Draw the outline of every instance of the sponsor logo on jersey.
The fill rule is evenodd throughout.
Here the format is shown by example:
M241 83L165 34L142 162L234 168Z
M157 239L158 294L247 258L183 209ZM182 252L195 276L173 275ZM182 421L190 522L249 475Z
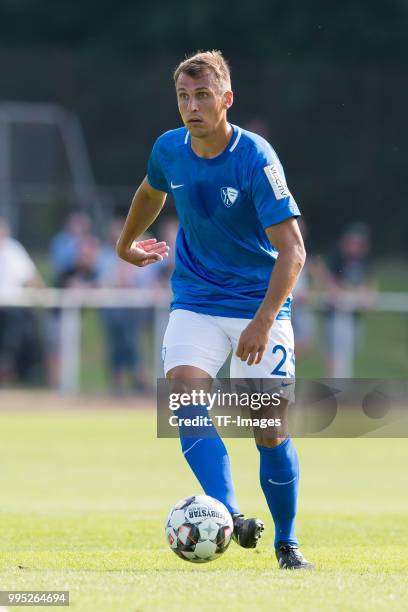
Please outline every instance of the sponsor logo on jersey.
M283 199L291 195L287 186L284 178L278 168L276 164L272 164L264 167L264 171L273 190L275 195L276 199Z
M221 190L221 198L225 206L230 207L234 204L237 199L239 194L238 190L232 187L222 187Z

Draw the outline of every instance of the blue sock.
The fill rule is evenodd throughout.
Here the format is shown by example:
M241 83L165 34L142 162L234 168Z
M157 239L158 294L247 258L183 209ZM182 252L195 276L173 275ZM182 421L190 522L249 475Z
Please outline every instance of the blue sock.
M225 446L214 425L210 428L206 426L185 426L181 424L179 428L180 439L183 453L190 467L204 490L205 494L213 497L223 503L231 513L239 513L235 492L232 480L229 457ZM190 407L179 408L176 413L179 418L205 417L211 420L206 406L188 406Z
M262 488L275 524L275 548L280 541L298 546L298 542L295 533L295 521L297 502L299 475L299 466L297 453L291 439L289 438L273 449L258 445L258 449L260 453L260 479Z

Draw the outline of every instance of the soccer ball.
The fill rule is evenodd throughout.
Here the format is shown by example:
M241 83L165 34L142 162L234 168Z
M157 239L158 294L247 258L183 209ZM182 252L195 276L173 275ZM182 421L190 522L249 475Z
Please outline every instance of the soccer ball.
M217 500L209 496L197 495L180 500L170 511L165 527L166 536L170 547L181 559L197 563L203 563L217 559L225 552L230 543L233 530L233 524L231 515L225 506Z

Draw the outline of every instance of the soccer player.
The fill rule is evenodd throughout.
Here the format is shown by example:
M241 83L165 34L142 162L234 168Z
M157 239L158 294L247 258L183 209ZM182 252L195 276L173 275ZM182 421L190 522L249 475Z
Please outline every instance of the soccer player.
M231 378L277 378L294 376L294 341L290 319L291 293L305 260L305 250L296 219L300 213L286 183L282 167L272 147L262 137L227 122L227 112L233 102L229 67L220 51L197 52L180 63L173 74L179 110L184 126L164 133L155 143L149 159L147 175L136 192L117 247L118 256L138 266L146 266L167 257L168 245L153 239L137 242L161 211L169 192L173 196L180 223L176 244L176 265L172 280L173 299L169 321L163 343L164 368L166 377L182 390L186 390L186 381L197 379L212 381L232 349ZM299 550L295 527L299 474L297 454L291 438L266 438L261 435L255 437L260 456L260 482L275 525L275 549L279 567L287 569L313 569ZM232 481L229 458L224 444L216 431L212 436L196 436L180 427L179 432L184 456L207 495L214 497L226 505L233 517L235 542L246 548L255 548L263 528L263 522L254 518L246 519L239 509Z

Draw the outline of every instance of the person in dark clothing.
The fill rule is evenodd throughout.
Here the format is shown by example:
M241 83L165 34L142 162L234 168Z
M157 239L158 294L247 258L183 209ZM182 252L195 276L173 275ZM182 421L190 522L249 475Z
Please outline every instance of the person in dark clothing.
M362 223L353 223L345 231L341 237L336 249L327 260L326 277L326 283L328 298L324 310L326 318L326 335L325 339L327 355L326 361L328 368L327 374L331 377L340 375L334 366L334 357L336 352L341 352L354 354L361 341L361 310L367 307L371 302L375 285L372 278L372 264L370 254L371 247L369 227ZM336 326L335 312L347 296L352 300L353 304L358 306L359 310L352 310L349 319L350 324L346 325L343 330ZM341 376L350 376L351 372L346 371L340 372Z

